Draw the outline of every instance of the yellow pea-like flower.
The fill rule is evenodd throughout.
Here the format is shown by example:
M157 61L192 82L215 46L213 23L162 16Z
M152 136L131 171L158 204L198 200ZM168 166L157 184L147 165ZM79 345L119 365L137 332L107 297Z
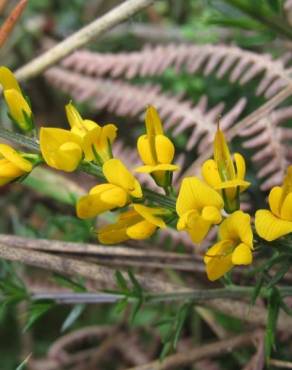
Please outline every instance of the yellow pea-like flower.
M81 140L79 136L69 131L63 129L55 128L44 128L42 127L40 131L40 147L42 155L45 161L50 167L67 172L71 172L75 170L78 166L82 158Z
M20 129L26 132L32 130L33 126L33 121L32 112L30 107L21 90L19 85L12 72L6 67L2 66L0 69L0 84L2 85L4 97L9 110L9 114L13 121L18 125Z
M141 187L138 181L129 171L121 161L117 159L110 159L103 164L103 173L108 183L98 185L92 188L88 194L80 198L77 204L77 214L79 218L85 219L94 217L102 213L119 207L123 207L130 203L133 198L141 198L143 195Z
M0 186L4 185L32 171L33 166L32 166L31 162L22 157L18 152L8 145L4 144L0 144Z
M146 134L139 137L137 144L137 148L141 159L145 165L136 168L136 171L142 173L147 173L151 174L157 184L163 187L169 186L171 182L171 173L180 168L176 165L171 164L174 157L175 151L174 145L168 137L164 135L161 120L156 110L152 105L147 108L145 120L146 126Z
M240 211L236 211L221 223L219 227L219 239L220 241L213 245L206 253L204 259L206 266L207 275L210 281L214 281L218 279L233 268L234 265L247 265L252 263L253 257L252 253L253 247L253 235L249 215Z
M202 166L202 175L205 181L212 187L220 192L224 200L224 207L227 213L231 213L239 209L240 206L239 201L239 194L245 190L250 184L250 183L244 180L246 170L245 161L242 155L238 153L234 153L234 162L226 142L223 132L218 128L215 136L214 145L214 159L207 160Z
M221 213L224 203L219 193L204 183L196 177L191 177L183 179L179 192L176 205L176 210L179 216L179 219L177 225L177 229L180 231L184 230L188 232L191 238L194 243L200 243L205 237L213 224L219 224L222 219Z
M101 228L97 231L97 235L100 242L104 244L116 244L130 239L141 240L146 239L153 235L157 228L165 228L166 224L161 217L162 216L167 214L167 210L160 208L154 208L136 204L133 204L133 209L130 210L119 215L119 217L116 223Z
M81 138L83 152L87 161L91 161L96 160L101 164L108 160L112 158L111 146L116 137L117 133L117 127L113 124L108 124L104 126L99 125L93 121L87 119L83 119L76 108L74 107L72 103L68 103L65 107L67 118L71 128L71 132L77 135Z
M257 210L255 217L255 224L256 230L260 237L268 241L272 241L288 234L292 232L292 166L289 166L282 186L277 186L272 188L269 195L269 202L270 210Z

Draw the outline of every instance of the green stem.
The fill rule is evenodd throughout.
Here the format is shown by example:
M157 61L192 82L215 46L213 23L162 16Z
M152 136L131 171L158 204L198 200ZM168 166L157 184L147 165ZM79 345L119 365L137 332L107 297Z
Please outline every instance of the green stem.
M233 286L231 287L211 289L194 290L169 293L144 293L145 303L160 303L174 301L184 301L188 300L198 304L209 300L218 299L234 299L251 298L254 288L252 287L247 287ZM66 294L58 293L44 293L33 295L31 299L51 299L55 300L59 303L98 303L111 302L113 303L127 297L130 302L134 302L141 298L118 292L120 293L64 293ZM292 287L279 287L278 289L282 297L287 296L292 296ZM259 295L261 298L267 298L270 293L270 290L263 287Z

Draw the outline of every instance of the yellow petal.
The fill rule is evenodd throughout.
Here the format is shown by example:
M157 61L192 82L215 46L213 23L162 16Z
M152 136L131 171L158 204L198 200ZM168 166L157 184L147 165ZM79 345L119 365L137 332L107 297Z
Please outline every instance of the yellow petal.
M243 243L241 243L235 248L232 254L232 263L235 265L246 265L251 264L253 259L252 252L250 248L250 247Z
M81 131L82 132L84 130L82 122L83 122L83 120L78 111L71 102L65 106L65 110L67 118L68 121L71 128L76 128L76 129Z
M145 119L147 135L152 136L159 135L163 135L163 131L161 121L157 111L153 106L149 106L146 111L146 114Z
M141 216L137 214L134 210L130 210L121 214L120 215L117 222L114 224L108 225L104 227L99 229L97 233L99 241L104 244L114 244L119 243L125 241L129 239L129 237L126 232L128 227L137 223L142 220Z
M150 165L142 166L135 168L135 172L142 173L150 173L162 171L174 171L179 170L179 166L170 164L161 164L157 165Z
M143 163L147 165L155 165L155 161L151 150L150 143L149 139L148 139L147 135L143 135L139 137L137 143L137 149L140 157Z
M207 184L213 188L214 188L218 187L221 183L221 181L217 166L215 161L211 159L209 159L203 163L201 170L202 175Z
M191 177L183 179L182 183L177 200L176 207L177 212L180 216L189 210L196 209L202 210L201 209L207 206L213 206L220 209L223 207L223 201L219 194L214 190L195 177Z
M272 241L277 239L292 232L292 222L288 221L282 220L274 215L268 210L257 210L255 217L255 227L257 232L259 236L268 241Z
M125 206L127 204L128 200L128 196L127 192L123 189L115 185L111 184L100 184L90 189L89 194L90 195L92 195L99 196L102 202L104 202L110 205L112 205L112 208L121 207Z
M31 125L27 120L25 116L25 113L30 119L32 115L32 113L31 108L21 93L14 89L10 89L8 90L4 90L4 97L8 107L10 115L11 115L14 120L18 123L20 128L24 131L27 131L31 129Z
M292 222L292 192L285 197L285 198L282 205L281 210L281 218L288 221Z
M81 140L78 136L73 133L69 131L57 128L44 128L42 127L40 131L40 147L42 155L46 163L51 167L69 172L75 170L80 162L82 153L81 148ZM67 144L64 146L62 145Z
M233 266L232 259L232 244L229 240L224 240L217 243L210 248L207 252L204 258L204 262L206 263L206 267L207 275L209 280L214 281L220 278L226 273L231 270Z
M55 162L56 168L61 169L66 172L71 172L75 170L78 166L81 160L82 156L82 152L81 148L77 143L71 142L66 142L60 146L58 151L58 155L56 155Z
M165 164L170 164L172 161L174 156L175 150L174 146L170 139L167 137L163 135L156 135L155 138L155 149L157 157L158 163Z
M272 188L269 194L269 199L268 197L269 205L271 210L274 215L280 217L280 212L282 195L283 191L281 187L277 186Z
M92 218L100 214L109 210L113 209L115 207L111 204L107 203L101 201L100 196L96 195L87 195L82 197L78 200L76 210L77 212L77 216L82 219Z
M103 228L102 228L97 231L97 236L100 243L108 245L111 244L115 244L123 242L129 239L129 237L126 232L126 228L116 228L115 225L109 225Z
M84 196L79 199L77 203L77 213L78 217L83 219L87 218L91 218L96 216L101 213L111 210L115 208L125 206L128 200L126 192L122 189L114 185L110 184L101 184L91 189L89 195Z
M116 159L110 159L104 163L103 168L103 172L108 182L115 185L119 186L126 190L130 195L137 198L141 198L143 194L142 193L141 187L139 183L135 178L128 170L120 160Z
M234 180L226 181L224 181L217 185L215 188L219 190L224 189L228 189L237 188L239 185L240 187L240 189L245 189L250 186L250 183L246 181L235 178Z
M126 191L120 187L114 186L112 189L105 191L100 194L100 197L101 201L113 205L113 208L119 207L123 207L127 204L129 199Z
M141 240L149 238L156 230L157 226L145 220L139 222L134 225L127 228L126 232L130 239Z
M283 188L282 200L282 204L283 202L285 197L290 193L292 193L292 165L290 165L287 170L284 180L282 190Z
M218 224L221 222L222 218L220 210L218 208L211 206L207 206L203 208L202 215L203 219L212 223L213 224Z
M145 220L152 224L158 226L156 227L164 228L167 226L161 217L157 217L156 215L162 215L167 213L167 210L160 208L154 208L141 205L137 204L133 204L133 207L138 214L142 216Z
M85 133L82 137L82 147L85 157L86 160L88 161L92 161L95 159L95 155L93 151L93 146L100 134L101 129L99 128L101 127L96 126L96 127ZM74 132L76 132L73 127L72 132L76 133Z
M241 154L237 153L234 153L234 158L236 169L236 175L239 180L244 180L246 171L245 159L244 158ZM251 184L247 182L246 181L246 185L241 185L240 188L240 192L242 192L246 190L246 188Z
M6 159L0 159L0 186L2 186L19 177L26 173L20 169Z
M236 167L236 170L237 178L241 180L244 180L246 171L246 167L244 158L242 155L238 153L234 153L234 159Z
M1 66L0 69L0 84L2 85L3 89L4 90L13 89L17 91L22 95L20 87L14 75L11 71L11 70L4 66Z
M251 249L253 245L253 235L250 223L250 216L242 211L237 211L233 213L227 218L223 221L219 228L219 236L221 240L232 240L235 244L240 244L240 242L245 242L243 243L247 244Z
M220 177L222 181L226 181L231 180L235 178L235 171L232 159L230 154L229 149L224 136L223 132L218 128L215 136L214 145L214 159L217 165L218 170Z
M113 124L108 124L100 128L102 129L101 133L101 142L108 142L113 143L117 135L117 127Z
M2 156L10 162L15 166L21 170L25 172L31 172L32 170L32 163L25 159L16 151L11 147L8 145L4 144L0 144L0 157Z
M187 230L190 236L191 240L195 243L201 243L206 236L211 226L211 222L209 222L205 220L201 217L200 216L196 218L193 228L188 228Z

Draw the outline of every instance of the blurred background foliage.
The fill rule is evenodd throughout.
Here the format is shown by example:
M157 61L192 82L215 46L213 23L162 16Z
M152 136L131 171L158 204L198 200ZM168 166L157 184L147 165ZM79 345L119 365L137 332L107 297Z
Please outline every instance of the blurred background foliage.
M283 0L244 0L240 1L208 0L161 0L145 11L131 18L128 22L109 32L100 39L89 45L89 49L100 52L122 52L140 50L145 44L178 43L203 44L235 44L245 49L278 57L291 48L292 37L289 38L289 23L292 15L283 11ZM63 322L70 316L72 322L64 332L93 325L118 325L127 335L137 337L139 350L144 347L149 348L154 358L158 357L163 347L159 339L166 337L173 329L178 307L170 305L145 306L137 315L132 325L128 323L130 314L128 308L119 312L114 305L95 305L76 309L72 319L71 307L47 304L43 312L49 311L29 329L23 332L26 322L42 313L43 307L35 309L27 315L26 304L16 306L6 302L0 311L0 370L14 370L31 351L34 357L45 356L49 347L62 333ZM53 195L44 191L34 191L32 182L26 185L12 184L0 189L0 232L35 238L57 239L67 241L94 242L93 222L79 220L75 217L74 198L63 202L58 201L58 191ZM31 60L52 44L61 40L121 2L117 0L30 0L26 10L10 39L0 53L1 63L15 69ZM249 101L241 116L253 111L266 100L254 94L259 81L258 77L243 86L238 83L231 84L227 78L217 79L214 75L206 76L199 72L192 76L186 72L177 73L174 68L169 68L159 76L148 78L136 78L133 83L155 82L166 92L179 93L196 103L203 94L208 96L210 107L224 101L227 111L243 96ZM41 76L25 83L25 90L31 99L37 122L41 125L67 126L63 106L71 98L51 87ZM182 326L182 337L191 337L194 344L215 339L215 335L196 308L188 311ZM105 110L94 111L85 103L78 106L87 116L99 122L118 122L121 137L129 141L128 130L121 128L129 119L114 116ZM250 359L251 351L241 349L228 356L223 356L214 369L238 369ZM243 325L241 321L215 313L213 319L218 326L231 333L240 333ZM11 276L21 276L25 267L3 263L0 268L1 280L9 285ZM103 365L103 369L122 369L133 364L127 359L122 359L120 365L109 357ZM278 358L291 359L288 348L279 346L277 352ZM185 133L174 138L177 147L182 151L186 141ZM0 111L1 124L10 128L3 102ZM256 200L257 206L262 205L266 194L261 192L255 194L251 192L252 199ZM9 1L0 19L2 22L16 1ZM76 174L75 182L84 181L89 188L93 180ZM11 287L13 292L24 292L20 277L16 287ZM42 279L42 273L34 268L31 278ZM256 178L250 170L247 177L255 184L259 184ZM161 317L170 319L166 324L157 325ZM240 148L240 140L234 140L233 145L235 150ZM174 280L181 278L168 271L167 276ZM45 274L48 281L55 281L54 274ZM35 188L45 188L45 184L36 184ZM204 369L194 366L183 369ZM280 27L278 19L285 19ZM135 136L142 126L134 130ZM284 105L292 103L289 98ZM287 121L286 125L291 127L291 121ZM191 278L190 284L195 284Z

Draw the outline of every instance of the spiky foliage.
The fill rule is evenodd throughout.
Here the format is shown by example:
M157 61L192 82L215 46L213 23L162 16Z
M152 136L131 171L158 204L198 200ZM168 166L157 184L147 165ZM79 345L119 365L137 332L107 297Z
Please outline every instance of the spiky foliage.
M76 101L89 101L94 109L105 109L120 116L141 118L146 104L153 104L158 108L166 126L174 136L184 133L186 138L185 151L179 154L178 161L184 173L187 166L191 164L191 160L202 153L212 142L216 128L216 120L221 114L221 127L227 134L243 111L247 102L245 98L241 98L228 112L224 112L224 104L220 103L212 108L208 107L208 100L206 96L202 96L197 104L180 96L169 93L162 93L160 86L152 84L134 85L129 81L121 80L122 77L129 80L135 77L149 77L163 73L167 68L172 67L178 72L184 70L191 74L201 71L205 75L215 74L219 79L228 75L230 83L236 82L242 85L257 77L258 84L255 94L270 97L292 81L289 65L292 54L288 52L279 59L274 59L268 54L263 55L242 49L236 46L216 45L177 45L171 44L153 47L149 46L137 52L115 54L111 53L101 54L84 50L76 52L62 62L63 68L52 68L46 74L48 81L55 86L74 97ZM239 135L245 137L244 146L254 151L251 159L257 169L256 174L262 183L262 189L267 190L281 182L284 170L291 159L291 151L288 147L291 134L290 130L279 126L291 118L289 109L277 111L253 125L240 130ZM138 163L129 149L124 146L120 154L134 168ZM180 179L180 173L175 173L174 180L177 185Z
M240 135L245 138L243 144L244 148L253 149L254 153L251 159L255 162L259 170L257 173L257 177L263 181L261 185L261 190L268 190L272 187L279 184L282 180L287 167L292 160L292 151L291 147L292 137L292 128L279 126L288 119L292 119L292 107L288 107L275 110L268 116L261 120L260 120L253 124L248 126L241 130Z
M169 67L173 67L177 73L184 68L188 73L193 74L200 71L206 76L214 73L218 79L228 75L230 83L238 82L242 86L256 77L260 77L260 81L256 91L256 95L264 95L268 98L274 95L291 81L290 75L291 69L285 68L291 60L292 52L288 52L279 59L272 59L271 55L267 54L260 54L242 49L236 46L217 45L205 44L207 45L171 44L153 47L148 46L137 52L116 54L110 53L105 54L95 53L85 50L76 52L64 60L61 64L65 67L84 74L94 76L108 76L113 78L122 77L129 79L138 76L144 77L149 76L159 75Z

